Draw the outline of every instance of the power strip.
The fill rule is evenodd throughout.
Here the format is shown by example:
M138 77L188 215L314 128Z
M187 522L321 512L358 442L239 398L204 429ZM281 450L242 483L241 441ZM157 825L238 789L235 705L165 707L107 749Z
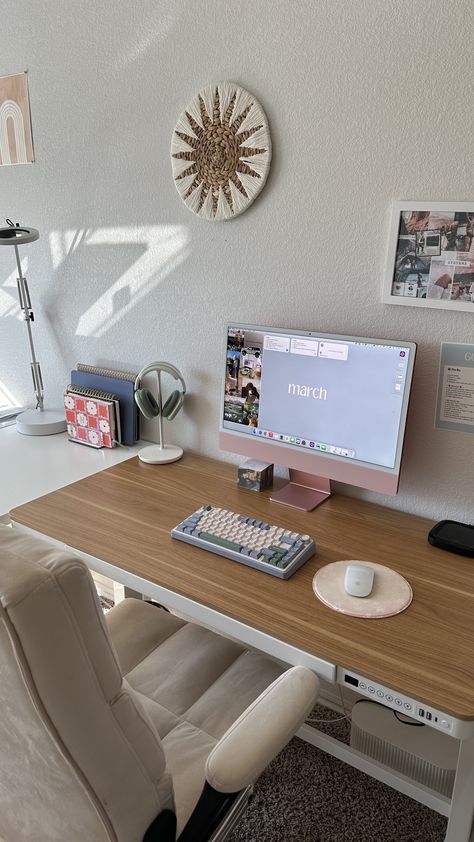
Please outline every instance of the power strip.
M458 719L446 713L425 705L419 701L377 683L363 676L338 666L337 671L337 682L341 685L350 688L360 694L391 708L433 728L460 739L467 739L474 736L474 721Z

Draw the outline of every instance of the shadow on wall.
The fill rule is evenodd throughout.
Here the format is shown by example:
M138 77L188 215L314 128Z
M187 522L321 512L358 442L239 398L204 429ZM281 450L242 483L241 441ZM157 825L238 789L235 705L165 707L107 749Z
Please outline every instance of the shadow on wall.
M113 224L65 230L61 227L49 233L52 272L43 307L62 357L66 360L70 352L69 336L98 339L109 338L111 329L126 318L140 303L144 303L154 290L184 262L190 253L187 227L180 225L128 225ZM142 80L142 74L147 72L147 62L160 45L167 41L186 9L171 0L164 0L137 17L132 13L128 25L124 19L115 31L120 44L117 61L114 67L106 62L103 67L102 90L107 90L107 101L123 102L125 76L130 84ZM100 136L105 146L110 152L118 134L114 116L108 128L104 122L102 110L104 96L98 95L91 105L89 120L90 142L87 148L94 149ZM114 203L113 177L120 174L112 166L108 174L107 193L102 200ZM107 27L107 16L112 15L116 27L116 7L108 2L101 13L103 27ZM85 180L83 187L88 205L90 184ZM76 199L76 209L80 210L80 190ZM123 138L121 133L118 151L123 150ZM142 131L141 142L145 143Z
M52 267L52 280L45 303L45 309L58 345L62 345L63 335L67 342L61 350L65 355L69 347L66 333L61 328L60 321L67 312L68 318L67 330L81 337L102 338L135 307L154 291L158 285L181 265L190 253L188 231L183 225L155 225L151 226L129 226L103 227L82 231L76 230L54 231L49 234ZM79 279L83 279L78 290ZM59 299L62 306L56 306Z
M41 271L49 277L47 291L42 300L42 327L47 323L49 345L54 347L59 359L66 367L71 350L70 338L72 333L79 337L102 339L117 324L126 317L187 259L190 253L190 240L186 226L177 225L154 225L150 226L122 226L54 231L49 233L50 268ZM0 287L0 318L22 320L22 313L19 305L16 281L17 273L14 268ZM21 261L23 273L27 274L28 259L27 255Z
M94 38L99 45L103 36L114 51L117 59L111 62L108 50L99 51L98 65L101 82L95 96L88 99L89 116L76 151L90 177L78 176L75 183L74 169L58 161L58 184L66 177L71 200L65 205L50 203L51 223L45 227L43 211L48 201L41 204L38 224L41 239L39 249L30 255L32 304L38 311L38 325L35 329L35 342L49 350L46 356L51 370L52 358L62 380L61 370L71 368L72 338L77 337L75 355L83 344L93 353L112 345L116 353L121 341L120 331L123 325L125 337L132 346L139 321L137 314L152 312L150 306L154 291L167 278L174 280L173 273L186 259L190 252L187 226L170 224L156 225L122 225L120 219L108 217L109 209L118 207L118 201L123 201L121 169L128 158L127 131L132 133L137 157L149 154L150 135L141 128L143 79L150 73L156 52L166 43L174 49L169 39L180 18L186 14L186 3L163 0L158 4L150 4L138 17L131 7L118 23L116 5L108 1L102 5ZM0 266L0 329L6 339L23 318L18 302L15 265L2 259ZM124 100L137 116L137 125L119 124L112 103L123 106ZM95 151L99 144L110 166L104 176ZM95 225L83 227L85 219L89 224L92 201L96 209ZM57 89L58 96L71 95L65 83ZM21 255L23 273L28 277L28 257ZM118 335L111 338L111 331L118 325ZM87 54L84 50L79 58L84 61ZM102 187L97 198L97 181ZM33 283L38 276L40 284Z
M190 367L188 370L188 383L192 383L192 393L186 395L183 411L184 416L188 415L192 419L210 419L211 412L215 411L215 400L214 395L211 401L209 396L213 395L214 386L212 380L207 371L197 367ZM191 427L193 440L189 442L188 446L195 451L202 453L205 449L205 427L201 424L193 424ZM185 420L181 417L181 424Z

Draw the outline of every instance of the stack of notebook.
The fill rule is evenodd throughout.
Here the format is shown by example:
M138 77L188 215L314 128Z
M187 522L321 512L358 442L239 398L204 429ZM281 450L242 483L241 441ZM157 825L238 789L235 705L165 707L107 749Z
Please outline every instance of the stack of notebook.
M71 372L71 383L65 395L65 404L69 438L96 447L112 447L118 444L133 445L139 436L138 419L138 411L134 398L135 373L78 364L76 369ZM105 431L108 425L109 432Z
M119 405L113 394L83 387L75 387L70 384L64 396L64 403L66 412L67 430L70 439L96 448L107 447L111 448L121 442L121 435Z

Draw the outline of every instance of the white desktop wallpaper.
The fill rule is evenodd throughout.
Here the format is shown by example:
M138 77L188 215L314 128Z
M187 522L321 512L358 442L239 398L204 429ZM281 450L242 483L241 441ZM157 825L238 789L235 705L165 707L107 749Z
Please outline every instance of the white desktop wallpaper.
M473 435L433 429L440 341L474 341L472 314L381 304L381 293L391 205L394 200L472 201L473 113L469 98L474 25L470 1L430 0L297 1L159 0L80 0L25 0L2 18L0 37L0 76L28 70L36 163L0 167L0 226L6 217L40 229L40 240L20 250L36 318L33 329L45 384L46 406L60 406L70 370L78 361L137 370L154 359L165 359L181 368L190 390L184 408L165 435L186 448L237 462L239 457L218 451L218 433L226 321L231 321L418 342L418 350L399 493L394 499L345 487L340 490L435 519L444 517L472 521ZM267 114L274 152L268 182L250 209L230 222L208 223L190 213L175 192L169 150L174 125L186 104L204 85L230 79L255 94ZM17 302L13 249L0 248L0 398L30 406L33 398L27 338ZM155 436L154 424L145 427L149 436Z

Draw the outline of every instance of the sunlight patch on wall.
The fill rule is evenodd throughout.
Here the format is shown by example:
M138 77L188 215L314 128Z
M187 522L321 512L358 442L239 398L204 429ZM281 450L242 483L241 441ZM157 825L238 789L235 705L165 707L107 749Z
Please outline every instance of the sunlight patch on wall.
M19 303L13 296L13 295L0 288L0 317L15 317L20 318L21 314Z
M167 32L149 32L142 38L132 45L126 54L122 59L120 63L124 65L131 64L140 58L141 55L147 52L154 44L156 40L161 40ZM168 23L170 24L169 28L171 29L171 21Z
M120 59L118 63L118 67L129 65L136 61L150 50L156 42L163 41L171 32L176 23L178 13L176 5L172 0L168 0L169 11L166 11L164 2L157 5L145 18L141 20L140 29L143 35L137 33L134 42Z
M146 250L115 283L110 286L80 318L75 333L79 336L100 338L154 288L187 258L188 230L183 226L160 226L100 228L89 232L82 240L82 247L102 245L114 245L125 249L127 245L142 245Z
M0 411L18 406L19 402L1 380L0 383Z
M18 272L15 267L10 274L5 280L0 290L0 317L13 317L23 321L23 315L19 303L17 288L17 278ZM28 257L26 256L20 259L22 274L26 277L28 268ZM13 265L15 266L15 259L13 250L12 248Z
M53 269L57 270L67 257L69 257L79 246L87 233L87 229L75 229L77 230L57 231L52 231L49 235L49 242Z
M18 272L15 258L14 251L12 248L12 266L14 267L3 283L2 287L12 287L17 288L17 278ZM23 275L26 276L28 269L28 256L20 257L20 263Z

